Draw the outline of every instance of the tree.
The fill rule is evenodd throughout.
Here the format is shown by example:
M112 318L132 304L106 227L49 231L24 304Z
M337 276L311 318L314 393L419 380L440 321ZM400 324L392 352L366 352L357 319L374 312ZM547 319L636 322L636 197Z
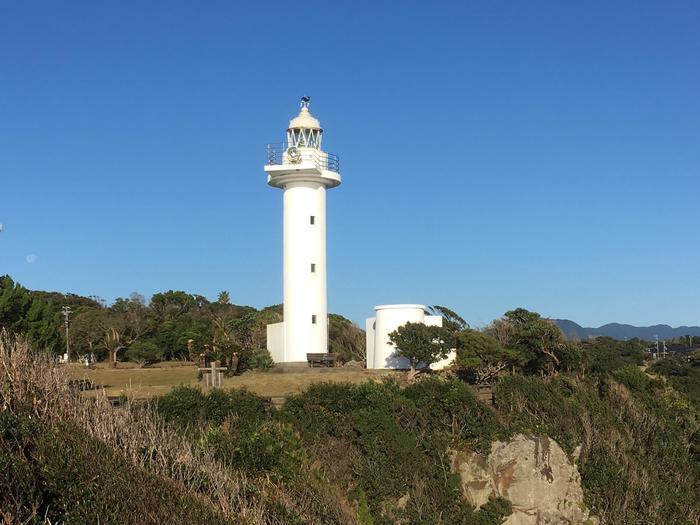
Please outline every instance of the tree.
M60 306L51 298L56 295L29 291L7 275L0 277L0 327L10 331L25 334L35 347L55 354L60 352L65 342L61 332Z
M428 326L422 323L415 323L409 322L389 334L389 338L392 344L397 348L398 354L409 360L410 366L409 379L413 379L417 374L418 365L428 366L438 360L447 358L449 347L445 340L446 332L442 327Z
M505 313L503 320L509 323L513 332L510 338L510 346L524 353L528 358L525 366L531 371L546 371L550 374L554 373L560 365L560 360L557 354L564 342L563 335L554 322L542 318L538 313L529 311L523 308L518 308Z
M239 347L234 341L234 333L232 321L223 316L215 316L212 325L213 330L212 345L215 357L226 363L232 373L237 372L239 361Z
M449 331L454 333L463 331L469 329L468 323L458 314L445 306L435 305L428 308L428 309L432 315L440 315L443 319L443 327Z
M481 384L491 382L505 370L521 363L522 359L520 354L515 350L503 347L496 339L484 333L473 330L466 330L458 334L457 341L457 354L456 363L458 367L472 373L477 384Z
M203 298L195 297L183 291L175 291L171 290L166 292L154 294L150 303L151 308L156 318L159 322L168 319L174 319L196 307L202 302Z
M638 366L643 363L646 344L638 339L634 339L627 341L621 341L613 339L609 337L597 337L577 344L583 355L584 362L593 374L607 374L617 369L630 365Z
M99 344L105 333L105 311L102 309L81 309L75 316L71 324L72 343L72 350L79 355L91 355L97 352Z
M0 277L0 327L4 328L10 331L24 332L26 328L26 321L25 317L30 305L31 301L28 290L19 284L14 282L10 276L7 275Z
M141 294L133 292L128 299L118 298L112 306L110 310L119 316L123 319L123 334L126 339L131 342L138 339L151 330L151 325L148 306L146 306L145 299Z
M127 359L138 364L142 368L150 364L155 363L161 360L163 355L162 351L158 347L152 340L140 340L131 344L125 353Z
M361 361L365 361L366 357L366 342L365 333L356 325L349 320L342 316L334 314L329 314L329 351L337 355L339 360L343 362L351 360Z
M514 327L510 322L504 319L496 319L485 329L485 333L498 341L501 346L509 346L514 335Z
M105 332L102 340L102 344L107 351L111 368L117 368L117 355L118 351L124 348L124 344L122 342L122 334L115 324L105 327Z
M229 305L230 303L230 295L228 291L221 291L218 295L217 302L218 304L223 305Z
M60 312L56 304L44 299L36 297L32 299L28 310L25 317L26 327L26 334L28 338L36 348L41 349L53 354L61 353L65 344L61 329L62 326Z

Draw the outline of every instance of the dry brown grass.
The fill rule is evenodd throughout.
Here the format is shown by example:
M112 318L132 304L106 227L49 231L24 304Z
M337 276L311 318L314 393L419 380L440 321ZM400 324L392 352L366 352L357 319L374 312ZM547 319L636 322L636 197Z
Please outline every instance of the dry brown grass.
M170 480L194 497L201 499L225 517L243 519L245 523L266 525L273 523L265 512L264 501L269 498L278 501L289 499L284 486L275 484L269 479L249 480L244 473L227 468L213 458L206 449L194 446L184 437L171 429L151 412L129 403L117 409L113 408L104 395L98 392L94 399L85 399L68 384L77 371L59 366L45 354L33 352L23 340L12 341L6 334L0 334L0 409L13 411L22 407L27 408L46 425L56 425L68 421L76 425L89 435L102 441L135 465ZM159 374L158 369L128 370L111 371L117 373ZM339 515L337 523L354 523L350 517ZM173 382L172 378L166 379L160 378L160 382ZM108 372L100 369L91 372L103 374ZM252 488L258 497L250 498ZM160 371L174 373L174 369ZM120 376L108 375L113 379ZM170 386L160 384L164 389Z
M174 387L180 385L194 385L198 384L197 375L197 369L194 365L173 367L136 368L136 366L122 367L120 362L120 368L114 369L100 366L94 369L88 369L81 365L73 364L64 367L72 379L89 379L94 385L99 385L104 389L104 393L109 396L116 396L125 394L134 399L144 399L162 395L167 393ZM95 391L85 392L88 397L95 396Z
M101 385L108 396L128 395L131 399L145 399L162 395L179 385L198 385L197 368L194 364L185 364L157 367L139 369L134 366L123 367L121 362L119 368L115 369L99 366L95 369L88 369L81 365L69 365L65 367L72 379L88 379L97 385ZM392 374L401 377L406 373L389 371L349 369L342 368L334 369L318 369L308 371L279 373L251 371L241 375L224 379L224 388L245 388L258 395L273 397L284 397L301 392L314 383L323 382L349 382L355 384L364 382L370 379L378 380L382 377ZM86 392L86 396L94 396L96 392Z

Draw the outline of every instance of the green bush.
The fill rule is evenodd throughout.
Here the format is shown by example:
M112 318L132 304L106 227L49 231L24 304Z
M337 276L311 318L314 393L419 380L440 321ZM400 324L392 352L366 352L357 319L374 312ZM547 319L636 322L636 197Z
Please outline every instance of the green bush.
M198 425L201 421L201 412L204 399L204 395L199 387L179 386L174 388L167 394L159 398L155 405L155 410L167 421L183 427Z
M291 480L299 469L303 454L300 447L299 441L288 426L274 421L258 421L256 425L253 421L241 420L240 424L235 423L221 427L214 427L203 434L202 445L211 450L219 461L233 468L240 469L254 475L266 474L285 480Z
M630 389L636 392L647 392L650 390L651 384L649 377L635 366L628 365L613 371L612 376L618 381Z
M509 501L501 497L490 498L488 502L483 505L479 511L475 513L471 521L471 525L501 525L504 519L512 513L512 506Z
M269 370L275 364L271 356L271 355L267 349L261 349L253 351L248 359L248 367L251 369L265 370Z
M198 387L180 386L160 398L154 409L167 421L187 430L194 435L200 445L212 451L217 459L229 466L256 475L266 473L286 479L291 477L302 459L298 440L287 425L276 421L273 417L268 406L262 399L243 389L224 390L216 388L204 394Z
M404 425L412 431L421 433L432 432L448 433L459 438L476 450L482 452L489 452L491 441L507 437L507 433L494 412L476 398L472 390L461 381L453 380L446 381L435 377L428 377L407 387L403 392L403 396L418 408L412 421L404 418Z
M243 389L234 389L230 390L214 389L207 394L203 393L199 387L179 386L174 388L167 394L159 398L153 408L168 422L173 423L181 427L188 427L192 428L202 426L220 425L230 418L245 424L255 423L269 417L269 408L262 399Z
M604 375L609 373L615 370L629 365L638 366L642 364L644 360L644 353L645 345L642 341L635 339L628 341L620 341L607 337L600 337L590 340L579 343L579 344L592 373Z
M288 399L280 416L298 429L306 445L324 460L325 472L337 483L344 487L358 506L358 518L361 522L381 525L401 522L420 524L500 524L502 520L486 516L490 510L475 512L462 498L459 476L451 472L447 450L449 446L470 445L483 448L494 436L503 435L504 431L493 412L477 400L466 385L459 381L428 377L402 390L394 380L381 383L370 382L358 385L342 384L316 384L301 394Z
M163 357L163 352L161 351L156 343L150 340L137 340L129 346L125 353L125 355L129 361L137 363L141 367L143 367L160 361Z
M670 358L662 360L656 362L650 369L652 373L662 375L666 377L673 387L687 397L690 402L694 404L696 410L700 412L700 367L697 362L693 363L688 363L676 358Z

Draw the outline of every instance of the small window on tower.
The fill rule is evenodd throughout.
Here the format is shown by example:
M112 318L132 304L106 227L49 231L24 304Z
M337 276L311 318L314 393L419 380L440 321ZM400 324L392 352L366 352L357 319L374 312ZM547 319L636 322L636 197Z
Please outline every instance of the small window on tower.
M316 324L316 315L312 315L312 324Z
M311 272L314 273L315 273L316 267L315 263L311 263Z
M313 216L310 216L310 224L313 225L315 224L315 216L311 215Z

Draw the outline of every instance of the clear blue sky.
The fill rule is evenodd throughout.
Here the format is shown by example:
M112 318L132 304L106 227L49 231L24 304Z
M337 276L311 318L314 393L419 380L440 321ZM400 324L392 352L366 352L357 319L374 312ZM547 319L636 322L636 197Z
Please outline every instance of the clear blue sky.
M31 288L99 295L109 301L136 291L146 295L173 288L213 297L228 289L234 302L260 307L282 301L281 191L266 187L264 144L280 140L302 94L312 95L312 110L325 127L325 148L341 156L343 184L328 197L329 309L361 322L378 303L408 302L448 305L479 326L517 305L591 326L607 322L700 324L700 5L697 1L485 2L233 2L229 1L3 2L0 8L0 210L0 269Z

